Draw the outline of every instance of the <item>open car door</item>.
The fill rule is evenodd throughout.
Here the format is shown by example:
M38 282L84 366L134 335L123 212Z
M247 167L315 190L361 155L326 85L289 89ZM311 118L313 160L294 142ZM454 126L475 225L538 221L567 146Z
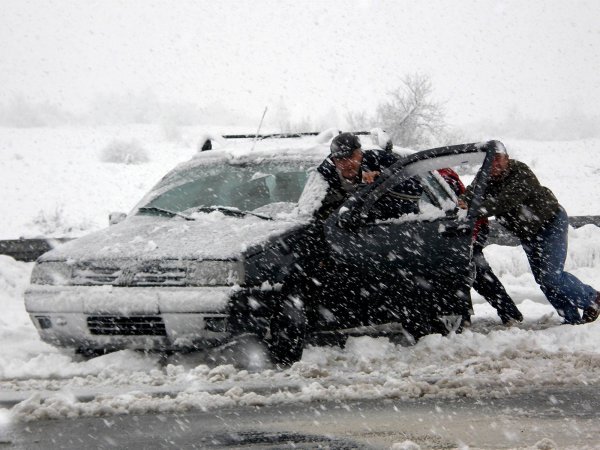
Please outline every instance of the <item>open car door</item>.
M448 328L458 328L460 321L449 324L447 319L450 315L466 318L471 314L470 288L472 283L472 237L476 217L456 206L456 197L444 180L435 170L444 168L471 166L473 171L480 167L473 186L474 196L471 210L477 209L486 186L495 148L502 145L498 140L480 144L468 144L425 150L403 158L382 173L376 182L366 187L352 197L325 222L325 233L333 258L341 264L349 265L364 274L364 290L368 291L369 323L400 322L414 337L436 331L447 332ZM420 186L418 202L411 208L402 207L402 189L409 184L414 188L415 183ZM440 329L440 323L445 323L445 329Z

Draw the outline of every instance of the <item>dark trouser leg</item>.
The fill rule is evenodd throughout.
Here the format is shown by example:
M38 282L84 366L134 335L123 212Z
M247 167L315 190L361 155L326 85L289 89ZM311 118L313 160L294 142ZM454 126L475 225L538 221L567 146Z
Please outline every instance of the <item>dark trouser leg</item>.
M573 275L564 271L564 265L566 258L568 243L568 217L561 207L554 220L547 225L535 236L521 243L527 256L535 279L549 301L561 316L565 318L565 323L581 323L581 317L577 308L585 308L591 305L598 293L591 287L583 283Z
M514 302L508 294L500 281L493 272L484 256L482 247L476 244L474 247L473 259L476 272L473 287L478 293L484 297L487 302L495 308L503 323L507 323L511 320L523 321L523 317Z

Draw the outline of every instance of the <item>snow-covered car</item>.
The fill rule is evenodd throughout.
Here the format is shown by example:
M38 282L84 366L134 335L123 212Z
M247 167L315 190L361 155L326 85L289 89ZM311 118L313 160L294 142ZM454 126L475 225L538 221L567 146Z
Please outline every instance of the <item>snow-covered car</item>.
M37 259L25 298L26 308L42 339L55 345L89 351L103 351L127 348L169 350L202 349L249 335L265 343L274 363L289 363L300 359L305 342L318 342L317 337L396 333L415 337L439 330L433 325L443 317L468 315L471 277L471 237L474 219L456 207L454 193L434 169L465 164L480 165L486 175L492 152L499 142L461 145L408 154L382 173L376 182L361 189L323 224L317 225L312 216L324 196L324 181L314 169L329 152L329 143L309 138L227 142L222 148L202 152L169 172L138 204L122 222L57 247ZM369 219L391 190L408 177L418 177L424 187L418 213L373 220ZM326 286L302 276L306 264L320 265L312 237L316 227L321 227L336 269ZM343 267L359 267L363 274L356 287L344 280ZM362 301L345 301L347 289L360 290ZM478 177L475 204L488 175Z

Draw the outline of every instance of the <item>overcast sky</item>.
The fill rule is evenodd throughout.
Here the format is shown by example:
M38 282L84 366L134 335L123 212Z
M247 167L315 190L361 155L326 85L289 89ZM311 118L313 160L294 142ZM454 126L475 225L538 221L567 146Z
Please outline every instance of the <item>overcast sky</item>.
M527 115L549 118L576 107L600 117L600 1L407 0L239 1L210 0L178 1L48 1L2 0L0 19L0 102L22 92L30 99L54 101L69 109L83 109L98 94L151 92L164 101L191 101L203 105L216 101L259 117L265 105L274 107L281 97L295 114L321 115L334 108L338 111L372 109L405 74L418 72L430 75L438 98L446 100L449 118L456 123L501 116L516 105Z

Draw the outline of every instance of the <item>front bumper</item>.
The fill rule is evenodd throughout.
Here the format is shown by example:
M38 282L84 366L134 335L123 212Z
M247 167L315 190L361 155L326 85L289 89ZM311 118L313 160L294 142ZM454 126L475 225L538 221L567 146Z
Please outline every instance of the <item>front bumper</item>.
M227 309L232 292L232 287L125 287L103 286L60 286L32 285L25 293L25 307L43 340L57 346L81 348L90 350L99 349L115 350L120 349L176 350L195 349L221 343L230 336L226 329L227 319Z

